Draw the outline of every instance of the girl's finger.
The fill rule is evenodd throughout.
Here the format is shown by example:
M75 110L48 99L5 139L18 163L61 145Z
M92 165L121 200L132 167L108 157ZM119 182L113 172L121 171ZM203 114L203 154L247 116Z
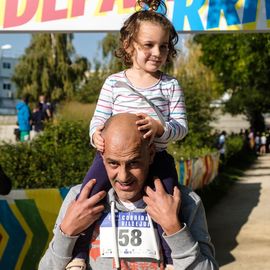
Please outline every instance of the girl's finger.
M145 134L144 133L143 138L147 138L151 136L152 134L152 130L150 130Z

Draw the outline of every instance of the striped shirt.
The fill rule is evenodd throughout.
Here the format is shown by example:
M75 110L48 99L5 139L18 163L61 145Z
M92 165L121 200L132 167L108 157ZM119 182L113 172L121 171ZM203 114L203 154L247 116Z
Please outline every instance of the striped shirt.
M110 116L120 113L128 112L129 113L146 113L157 121L159 119L154 109L141 97L126 87L115 86L117 81L122 81L134 88L157 106L162 114L166 123L163 135L154 139L157 151L165 150L169 141L181 140L186 135L188 130L187 125L186 110L183 91L181 89L176 79L165 74L162 74L159 81L151 87L145 88L138 88L133 86L127 78L124 70L118 73L110 75L106 80L101 90L100 94L93 117L90 123L90 135L92 146L93 144L92 137L98 126L103 125Z

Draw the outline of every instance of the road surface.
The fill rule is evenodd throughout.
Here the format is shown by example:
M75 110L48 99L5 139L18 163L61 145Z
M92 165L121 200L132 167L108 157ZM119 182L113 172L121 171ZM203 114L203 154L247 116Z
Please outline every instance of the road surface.
M264 156L260 156L253 166L248 170L244 174L238 182L234 184L226 196L207 213L207 218L209 227L209 231L216 249L216 257L220 265L221 270L270 270L270 153Z

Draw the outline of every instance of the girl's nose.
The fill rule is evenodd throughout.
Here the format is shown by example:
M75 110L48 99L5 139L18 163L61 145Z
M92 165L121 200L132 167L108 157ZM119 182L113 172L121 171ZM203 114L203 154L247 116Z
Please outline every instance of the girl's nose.
M153 49L152 54L155 56L160 56L161 52L159 46L154 46Z

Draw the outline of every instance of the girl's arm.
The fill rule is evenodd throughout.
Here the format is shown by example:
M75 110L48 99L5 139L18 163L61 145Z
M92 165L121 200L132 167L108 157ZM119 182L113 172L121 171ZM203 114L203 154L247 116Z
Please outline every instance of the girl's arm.
M178 81L174 78L170 94L170 114L169 119L170 120L166 121L166 125L164 129L164 132L162 136L158 138L158 140L165 141L173 141L180 140L184 138L188 132L187 118L186 113L186 107L185 103L184 94L182 90L179 85Z

